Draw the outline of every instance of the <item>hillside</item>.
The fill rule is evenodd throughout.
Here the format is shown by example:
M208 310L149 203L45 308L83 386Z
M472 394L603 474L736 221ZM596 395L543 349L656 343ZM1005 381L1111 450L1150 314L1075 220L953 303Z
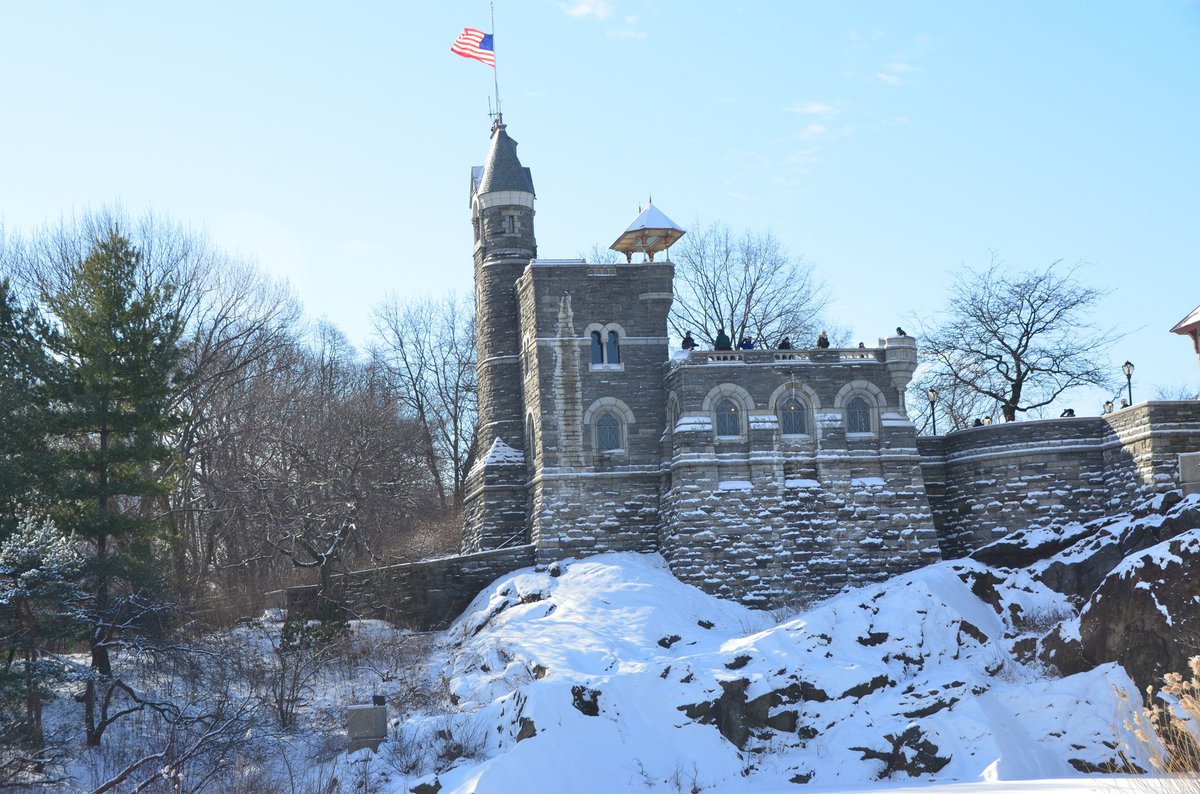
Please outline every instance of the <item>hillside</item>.
M1121 725L1146 684L1184 665L1200 614L1200 586L1190 574L1200 555L1200 497L1170 495L1149 501L1132 513L1054 529L1015 533L965 559L944 562L788 612L766 613L713 597L674 578L659 555L613 553L518 571L492 582L445 632L410 633L377 621L353 621L349 637L322 641L289 635L276 612L225 633L200 636L184 655L128 652L119 663L144 696L163 705L115 721L102 750L83 754L73 683L47 705L47 728L68 758L64 772L72 790L92 790L119 779L113 790L135 790L169 777L180 791L243 790L452 794L661 792L776 792L934 785L975 792L1111 790L1144 782L1095 775L1150 765ZM345 706L368 701L382 694L393 717L379 752L346 753Z
M1186 600L1170 577L1186 568L1200 547L1198 500L1157 499L1134 514L1001 541L970 559L939 563L878 585L845 593L777 622L773 616L722 601L675 581L657 555L603 555L503 577L479 596L447 634L449 688L459 710L452 729L430 733L422 716L406 716L399 737L431 736L422 765L462 752L471 755L419 783L444 792L679 790L794 790L797 783L840 786L890 780L959 781L1059 778L1122 767L1121 693L1137 691L1126 669L1103 657L1106 603L1123 585L1147 596L1165 625L1180 628L1195 620L1196 600ZM1121 613L1124 636L1157 630L1126 598ZM1171 605L1158 586L1175 593ZM471 736L470 748L452 747Z

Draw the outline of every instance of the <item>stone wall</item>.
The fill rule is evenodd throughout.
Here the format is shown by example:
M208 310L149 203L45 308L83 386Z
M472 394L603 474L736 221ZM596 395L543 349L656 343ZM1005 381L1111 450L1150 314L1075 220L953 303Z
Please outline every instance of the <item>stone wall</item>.
M879 478L849 479L838 489L811 479L786 480L771 487L743 488L738 484L700 478L672 489L664 517L662 550L675 576L710 593L762 608L810 601L836 592L844 586L870 583L939 560L939 552L923 490L913 483L914 460L902 486L887 485Z
M843 586L878 581L938 560L939 549L922 479L914 431L901 402L916 354L911 338L893 338L882 348L849 350L696 352L672 363L666 382L679 415L670 437L670 474L664 498L659 547L677 577L712 593L762 607L807 601L839 591ZM722 400L729 400L742 414L740 435L718 435L712 419ZM859 395L872 406L868 432L848 432L847 403ZM782 405L798 400L805 412L803 433L784 435L780 417Z
M533 511L534 518L533 539L539 561L585 556L610 551L629 551L650 552L658 549L660 474L656 471L646 474L624 472L586 472L575 474L542 475L535 485Z
M1180 487L1179 454L1200 449L1200 401L1142 403L1106 416L1053 419L997 424L918 439L923 473L943 553L948 558L959 557L1017 528L1086 520L1127 509L1146 496Z
M389 620L394 625L419 631L444 629L466 608L477 594L498 577L534 564L534 548L529 545L446 558L396 565L340 575L334 578L335 598L351 617ZM314 586L290 588L286 593L288 610L312 614L318 589Z
M529 493L529 538L537 546L539 561L613 551L650 551L656 549L661 469L661 439L665 424L665 400L661 378L662 364L667 358L666 316L671 302L673 267L669 262L599 265L574 260L540 261L531 262L517 283L522 339L527 444L534 451ZM619 419L619 445L612 449L597 449L595 421L605 414ZM592 332L604 341L603 362L592 361ZM619 336L619 360L612 360L607 344L610 330Z

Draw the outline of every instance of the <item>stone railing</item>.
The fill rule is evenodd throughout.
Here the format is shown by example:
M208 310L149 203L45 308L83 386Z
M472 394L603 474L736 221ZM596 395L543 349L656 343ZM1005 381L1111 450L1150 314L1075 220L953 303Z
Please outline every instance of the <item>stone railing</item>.
M885 361L884 349L877 348L814 348L784 350L762 349L719 351L709 351L693 350L684 358L676 359L684 365L733 364L761 365L794 362L817 362L824 363L844 361Z

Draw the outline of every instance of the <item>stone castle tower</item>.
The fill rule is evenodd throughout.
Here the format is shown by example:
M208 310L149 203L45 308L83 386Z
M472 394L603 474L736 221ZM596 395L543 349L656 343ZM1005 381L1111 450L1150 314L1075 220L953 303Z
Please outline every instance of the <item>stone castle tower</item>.
M468 481L464 546L473 550L498 548L525 542L527 532L525 447L523 428L523 382L517 300L513 285L537 252L534 224L535 193L530 170L522 166L516 154L517 142L510 137L500 115L496 115L486 165L471 169L470 202L474 247L474 275L476 291L476 341L479 413L476 442L482 457Z
M541 561L608 551L659 551L681 579L751 603L774 603L802 591L813 596L923 565L939 554L904 392L916 366L916 345L911 337L892 337L867 350L671 351L667 328L673 293L674 266L652 256L685 233L650 206L614 247L648 253L649 262L608 264L536 257L533 181L502 121L497 117L485 166L472 170L470 202L474 239L479 399L478 460L468 478L463 550L469 553L529 545Z

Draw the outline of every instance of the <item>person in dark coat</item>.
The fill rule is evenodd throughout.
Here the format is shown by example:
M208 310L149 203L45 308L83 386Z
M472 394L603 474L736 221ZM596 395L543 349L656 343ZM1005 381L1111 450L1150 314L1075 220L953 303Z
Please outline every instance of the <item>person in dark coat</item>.
M785 336L779 341L777 349L782 350L792 350L792 345L789 338Z
M896 335L902 337L907 335L902 327L897 326L896 331Z
M727 351L732 349L732 346L730 338L725 332L724 328L720 328L714 340L714 349L718 351Z
M826 331L822 330L819 334L816 341L816 346L823 349L831 346Z
M696 343L689 330L685 332L682 342L682 349L689 351L695 349Z

